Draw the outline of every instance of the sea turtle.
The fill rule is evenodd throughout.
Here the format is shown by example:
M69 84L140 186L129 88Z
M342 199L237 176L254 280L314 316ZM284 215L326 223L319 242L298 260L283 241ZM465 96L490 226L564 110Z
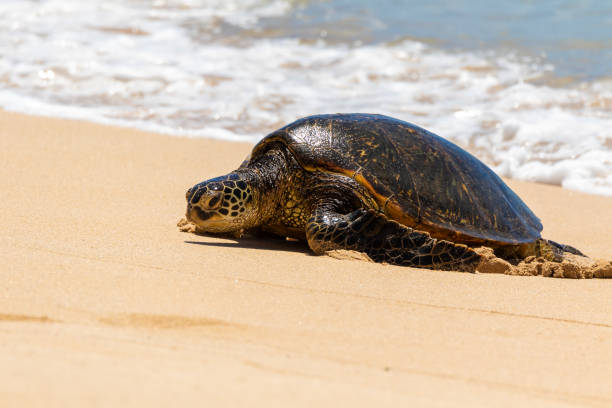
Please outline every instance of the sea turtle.
M542 223L517 195L488 167L460 147L418 126L386 116L371 114L335 114L312 116L300 119L266 136L253 149L249 158L234 172L196 184L186 192L187 218L203 232L224 233L258 229L281 236L307 240L309 246L317 255L336 248L364 252L374 261L400 265L450 270L474 271L481 257L472 248L485 245L494 248L497 255L509 258L522 258L532 255L560 261L564 251L578 253L576 249L541 238Z

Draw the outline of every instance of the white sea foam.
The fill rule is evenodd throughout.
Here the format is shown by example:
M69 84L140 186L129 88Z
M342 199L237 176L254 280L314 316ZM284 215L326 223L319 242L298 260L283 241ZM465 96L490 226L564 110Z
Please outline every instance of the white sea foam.
M0 2L0 106L5 109L136 127L170 134L255 141L268 132L299 117L317 113L350 112L382 113L419 124L466 147L504 176L547 183L603 195L612 195L612 82L600 81L562 88L542 85L553 69L519 56L445 52L414 41L353 47L320 41L267 37L259 32L259 20L284 15L290 6L286 1L226 0L206 1L158 1L153 8L136 1L87 2L72 0L52 0L40 2L8 1Z

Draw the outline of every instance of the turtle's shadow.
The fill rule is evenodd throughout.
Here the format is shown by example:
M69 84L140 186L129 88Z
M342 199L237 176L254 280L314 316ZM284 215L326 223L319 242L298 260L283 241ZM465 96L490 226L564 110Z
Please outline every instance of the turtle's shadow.
M302 253L308 255L312 254L306 242L281 239L255 238L231 238L235 242L218 242L196 241L187 240L183 242L188 244L201 245L213 247L236 248L241 248L278 251ZM224 240L228 240L229 238L223 238Z

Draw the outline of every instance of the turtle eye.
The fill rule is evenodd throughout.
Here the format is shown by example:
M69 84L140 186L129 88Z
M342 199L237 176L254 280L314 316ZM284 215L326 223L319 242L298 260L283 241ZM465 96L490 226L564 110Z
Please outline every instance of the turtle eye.
M222 191L211 191L213 192L208 192L209 197L208 200L205 205L206 208L212 210L216 209L221 206L222 203L223 193Z
M220 196L215 196L211 198L208 203L208 207L213 208L217 205L220 200Z

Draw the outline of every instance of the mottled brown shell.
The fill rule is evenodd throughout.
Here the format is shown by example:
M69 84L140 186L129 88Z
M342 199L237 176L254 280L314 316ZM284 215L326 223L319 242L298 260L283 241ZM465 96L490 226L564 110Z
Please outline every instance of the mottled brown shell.
M420 127L387 116L366 114L313 115L292 123L267 136L255 146L252 153L254 157L279 142L286 146L305 170L342 174L353 178L369 190L386 214L405 225L430 232L432 236L466 243L485 243L499 245L531 242L539 238L542 226L539 220L518 196L489 168L469 153L452 143Z

